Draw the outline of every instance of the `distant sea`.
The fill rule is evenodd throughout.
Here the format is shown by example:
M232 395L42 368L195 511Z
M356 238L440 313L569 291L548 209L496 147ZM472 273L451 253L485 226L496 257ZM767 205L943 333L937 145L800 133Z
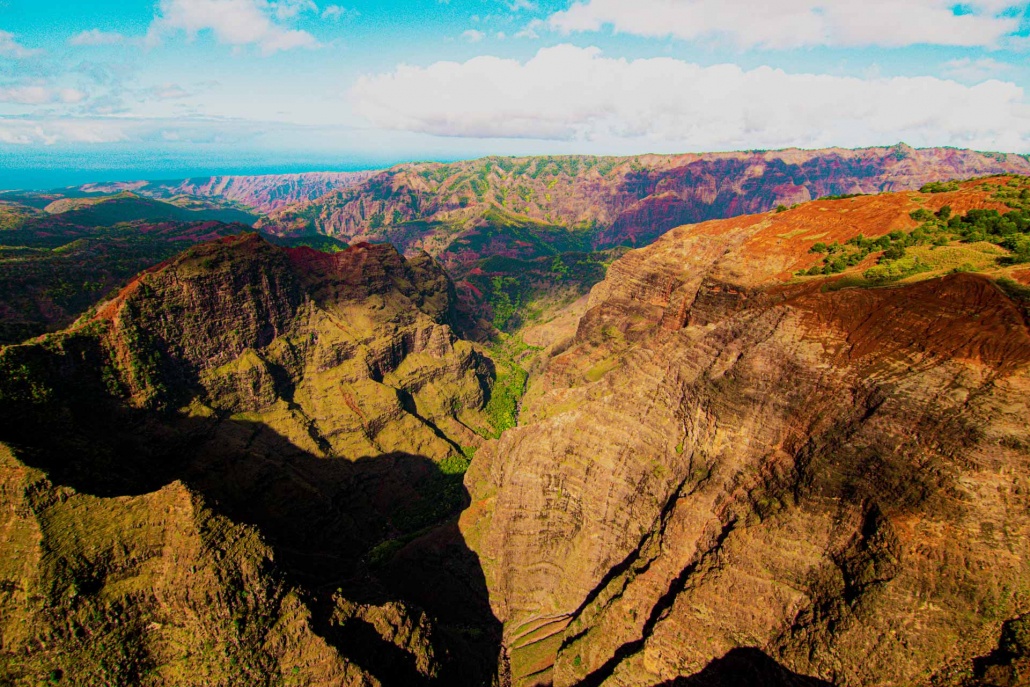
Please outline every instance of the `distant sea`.
M236 166L230 165L155 167L98 168L92 169L70 168L46 168L32 167L22 168L0 165L0 190L47 190L98 182L133 181L142 180L155 181L227 175L243 175L288 174L311 172L344 172L386 168L396 163L392 161L315 161L308 163L249 165Z

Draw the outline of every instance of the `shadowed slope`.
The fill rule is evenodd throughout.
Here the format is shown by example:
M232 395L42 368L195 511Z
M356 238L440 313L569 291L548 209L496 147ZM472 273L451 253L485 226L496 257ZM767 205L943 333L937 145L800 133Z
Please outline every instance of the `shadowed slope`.
M56 669L79 684L340 684L484 684L498 671L499 637L476 556L468 551L452 520L468 501L460 479L467 461L444 429L462 430L461 441L475 437L456 416L474 420L484 399L481 361L449 336L450 282L429 259L406 261L388 247L356 247L332 256L307 249L285 250L248 235L202 246L140 277L80 329L0 351L0 440L14 447L3 468L11 484L0 493L10 509L5 528L26 532L25 538L0 540L26 568L8 573L13 595L4 598L2 673L17 685ZM97 646L92 638L102 631L118 641ZM91 618L80 630L61 619ZM176 532L196 543L171 544Z
M714 660L698 674L664 683L660 687L830 687L831 683L825 681L796 674L782 667L760 650L746 648L732 650L722 657Z

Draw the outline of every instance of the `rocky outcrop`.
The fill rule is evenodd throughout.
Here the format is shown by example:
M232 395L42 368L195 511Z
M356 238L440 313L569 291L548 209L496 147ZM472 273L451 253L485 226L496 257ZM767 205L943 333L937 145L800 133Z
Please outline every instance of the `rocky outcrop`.
M253 233L199 245L142 275L72 329L0 351L0 675L11 684L35 684L48 679L78 684L229 685L281 684L348 685L487 684L497 679L499 638L477 559L465 546L453 521L466 499L460 478L487 422L482 410L491 383L490 360L450 331L454 286L428 255L404 259L391 246L358 245L336 254L274 247Z
M0 344L18 343L47 332L53 332L66 328L93 306L111 296L140 272L174 256L190 245L238 233L248 228L241 225L212 222L137 222L131 225L107 226L81 225L67 222L60 216L47 216L41 213L3 232L0 244Z
M935 189L810 202L794 208L679 227L615 262L585 302L575 301L491 353L453 335L455 288L439 264L423 253L361 243L334 254L275 247L252 233L209 241L147 271L71 329L0 350L0 677L16 685L61 681L77 684L629 685L979 685L1017 682L1028 660L1030 494L1028 273L1022 261L1030 189L1025 178L1000 176ZM903 260L912 268L880 280L875 270ZM533 360L527 393L518 361ZM981 211L1019 208L1006 220ZM524 225L503 225L518 241Z
M842 288L841 277L795 278L820 257L808 251L812 244L912 229L915 209L992 207L992 195L973 182L952 193L890 195L811 203L793 210L679 228L617 262L594 291L575 338L531 384L517 426L481 449L465 479L473 501L460 520L469 546L480 555L516 685L733 684L728 671L763 673L774 684L961 684L997 646L1003 623L1028 612L1028 510L1027 393L1030 389L1030 332L1020 306L995 282L1017 268L997 267L985 274L931 272L884 289Z

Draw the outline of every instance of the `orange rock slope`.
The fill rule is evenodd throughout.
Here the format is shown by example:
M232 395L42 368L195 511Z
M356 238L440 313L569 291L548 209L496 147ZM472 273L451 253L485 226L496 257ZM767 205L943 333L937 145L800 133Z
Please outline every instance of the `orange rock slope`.
M557 350L524 399L519 426L480 450L465 480L473 501L460 522L467 541L481 559L516 685L603 685L731 684L748 670L787 676L775 684L884 685L975 684L989 664L1018 659L998 648L1004 622L1008 633L1030 608L1030 431L1030 338L1022 304L1011 299L995 279L1025 273L999 264L980 273L952 272L943 258L907 280L883 288L842 288L876 256L838 276L794 277L821 259L808 251L813 244L914 229L913 210L1002 208L981 180L943 194L898 193L810 203L796 209L681 227L616 262L593 292L575 337ZM942 255L972 247L935 247Z

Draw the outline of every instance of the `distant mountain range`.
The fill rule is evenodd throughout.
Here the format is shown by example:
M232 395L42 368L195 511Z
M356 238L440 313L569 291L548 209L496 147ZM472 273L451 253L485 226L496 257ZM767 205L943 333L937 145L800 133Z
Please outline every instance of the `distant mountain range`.
M173 222L223 222L253 226L282 243L338 249L342 245L363 241L391 243L408 256L423 250L440 261L456 284L462 330L471 337L489 337L492 329L513 330L539 309L531 303L576 300L604 276L605 267L627 248L647 245L670 229L688 223L765 211L823 197L919 189L925 183L1000 173L1030 174L1028 157L945 148L917 150L901 144L883 148L774 151L626 157L494 157L455 163L412 163L377 172L208 177L182 180L95 184L43 192L0 192L0 227L19 231L0 236L0 246L58 249L57 237L87 238L93 228L136 223L148 226ZM69 322L75 308L98 297L143 266L133 261L111 271L101 257L87 266L105 274L105 289L95 290L97 279L87 278L56 290L48 286L21 289L19 298L33 300L32 315L3 337L5 341ZM8 272L20 274L45 256L37 252L27 264L20 257L4 263ZM40 293L66 294L75 292L72 311ZM154 258L168 258L170 247L145 251ZM123 226L122 238L139 230ZM187 228L177 240L195 233Z
M348 241L390 242L410 255L422 249L441 260L455 281L471 327L516 325L520 317L507 318L507 303L529 303L561 288L571 295L585 293L604 273L590 266L611 262L607 251L647 245L672 228L696 222L762 212L822 197L919 189L925 183L1000 173L1030 174L1030 160L1023 156L940 148L919 150L901 144L887 148L805 150L624 157L495 157L449 164L427 163L401 165L347 188L275 212L254 225L266 233L288 236L324 234Z
M804 150L623 157L495 157L449 164L427 163L401 165L375 175L362 182L271 214L258 225L267 232L285 234L317 233L357 240L389 241L404 248L422 248L434 256L449 250L492 211L561 228L592 249L646 245L669 229L685 224L764 211L829 196L914 190L929 182L1001 173L1030 174L1028 157L945 148L916 149L900 144L889 148Z
M124 192L131 192L139 196L161 200L170 200L184 196L235 204L248 211L265 214L295 203L313 200L334 190L345 188L368 179L376 172L370 171L353 172L316 172L296 174L242 176L218 176L171 180L94 183L42 192L24 192L16 191L0 192L0 199L15 200L38 207L57 199L106 196Z

